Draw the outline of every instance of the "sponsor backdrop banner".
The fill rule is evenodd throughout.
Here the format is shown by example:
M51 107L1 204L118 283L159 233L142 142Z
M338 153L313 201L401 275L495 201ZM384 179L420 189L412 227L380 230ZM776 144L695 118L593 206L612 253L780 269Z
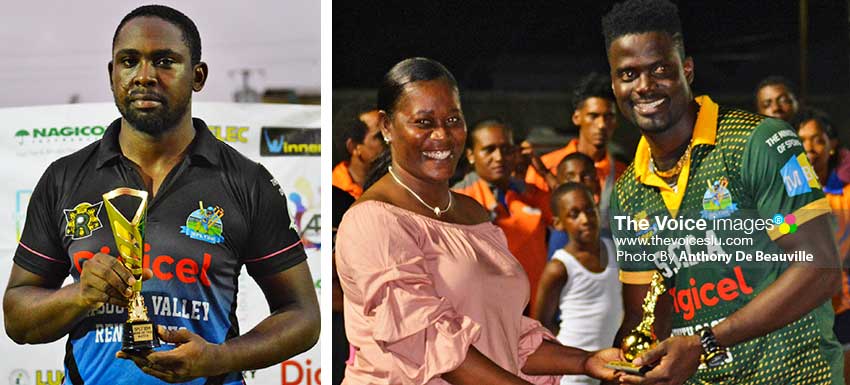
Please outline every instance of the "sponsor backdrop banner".
M193 115L204 120L213 134L248 157L265 165L280 184L288 200L289 213L305 244L317 294L321 287L320 272L320 110L318 106L217 103L193 103ZM51 162L99 139L109 124L120 115L112 103L99 103L0 109L0 201L0 276L0 287L5 288L13 263L12 259L24 222L31 192L43 172ZM0 333L0 384L33 385L60 384L62 380L65 338L49 344L20 346L11 341L5 333ZM321 370L319 343L313 349L284 363L262 370L245 372L247 384L318 385ZM261 290L243 269L239 284L237 315L243 334L268 315L269 310Z

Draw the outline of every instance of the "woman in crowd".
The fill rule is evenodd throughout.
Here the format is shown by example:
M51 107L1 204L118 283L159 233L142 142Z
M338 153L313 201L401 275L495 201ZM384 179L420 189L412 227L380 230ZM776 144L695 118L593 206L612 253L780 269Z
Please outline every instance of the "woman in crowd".
M346 384L556 384L559 374L585 374L613 380L614 372L602 366L620 357L617 348L591 353L557 344L550 333L537 322L521 315L529 299L529 284L523 269L508 250L504 234L490 222L489 213L472 199L450 191L448 182L463 151L466 129L457 86L453 77L440 63L424 58L411 58L398 63L385 76L378 93L382 134L390 147L392 161L387 174L376 181L347 213L338 231L336 251L338 273L343 291L347 335L355 354L346 371Z

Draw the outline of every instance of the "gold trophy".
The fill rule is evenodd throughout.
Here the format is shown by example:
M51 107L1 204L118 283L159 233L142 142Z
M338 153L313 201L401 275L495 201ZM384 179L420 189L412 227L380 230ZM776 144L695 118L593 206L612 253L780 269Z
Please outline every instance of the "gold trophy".
M665 290L663 278L659 272L655 271L652 278L649 289L646 295L642 306L643 314L642 320L628 335L623 338L621 346L624 358L629 361L617 361L609 362L605 367L633 374L642 374L651 369L651 367L645 366L637 366L630 362L645 352L653 348L657 344L657 339L652 330L652 327L655 320L655 313L654 313L658 298Z
M146 206L148 196L147 192L124 187L115 189L103 195L103 202L107 212L119 255L124 266L130 270L136 280L132 288L132 295L127 309L128 313L128 319L123 328L122 351L129 353L143 353L159 346L159 342L156 333L155 326L148 316L147 311L141 291L142 285L142 269ZM121 212L112 204L111 200L124 195L132 196L141 199L132 221L127 220Z

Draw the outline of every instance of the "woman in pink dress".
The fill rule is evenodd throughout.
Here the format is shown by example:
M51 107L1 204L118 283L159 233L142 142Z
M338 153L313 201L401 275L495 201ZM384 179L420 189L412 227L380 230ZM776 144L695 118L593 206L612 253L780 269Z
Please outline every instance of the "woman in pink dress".
M609 361L620 359L617 348L591 353L559 345L541 324L521 315L529 299L529 283L521 266L508 250L504 234L490 222L488 212L470 198L450 192L448 182L461 155L467 132L455 79L442 65L429 59L415 58L400 62L386 74L378 94L382 132L390 148L392 161L387 174L376 181L346 214L337 234L336 263L344 298L345 327L353 353L343 384L557 384L560 374L584 374L612 380L615 372L602 366Z

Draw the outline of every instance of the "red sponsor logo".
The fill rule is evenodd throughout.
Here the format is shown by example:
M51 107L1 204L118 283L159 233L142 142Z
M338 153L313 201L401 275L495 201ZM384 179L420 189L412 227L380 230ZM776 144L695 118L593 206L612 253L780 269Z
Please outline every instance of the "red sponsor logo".
M286 361L281 364L282 370L282 385L321 385L320 375L321 371L321 367L314 370L311 366L311 359L306 359L303 365L295 360L290 360Z
M200 267L196 261L190 258L182 258L178 259L168 255L159 255L152 259L149 254L143 254L143 267L152 269L155 277L160 280L167 281L175 278L184 283L189 284L199 282L204 285L210 287L210 281L207 273L211 262L211 255L205 252ZM81 274L83 261L93 257L96 253L86 250L82 250L74 253L72 257L76 268ZM110 254L110 248L107 246L102 246L99 252L106 254ZM149 252L151 248L150 244L145 243L144 248L145 253Z
M695 312L703 307L712 307L717 305L721 300L726 301L731 301L739 297L741 294L748 295L754 291L746 282L741 267L738 266L733 269L735 275L735 279L729 278L724 278L715 283L711 282L704 283L700 287L696 287L696 282L694 278L690 278L689 282L690 287L679 290L672 288L668 292L674 299L674 312L681 313L684 320L690 320L694 318Z

